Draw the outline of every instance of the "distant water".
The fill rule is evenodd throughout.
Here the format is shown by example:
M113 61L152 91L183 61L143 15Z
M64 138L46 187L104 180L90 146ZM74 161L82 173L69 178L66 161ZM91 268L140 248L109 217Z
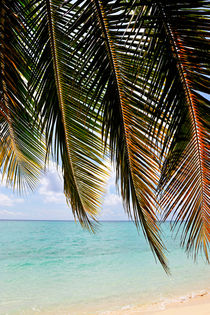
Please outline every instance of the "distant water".
M205 290L209 290L210 284L210 267L200 258L196 265L192 260L187 258L184 250L180 249L178 240L174 240L171 236L169 223L164 223L162 227L168 250L168 257L172 275L170 277L166 275L159 263L156 263L148 245L142 235L138 235L135 226L130 222L107 222L101 223L100 230L94 235L82 230L80 226L72 222L39 221L35 222L29 221L0 221L0 314L38 314L42 313L51 314L100 314L109 310L116 310L127 306L143 305L168 300Z

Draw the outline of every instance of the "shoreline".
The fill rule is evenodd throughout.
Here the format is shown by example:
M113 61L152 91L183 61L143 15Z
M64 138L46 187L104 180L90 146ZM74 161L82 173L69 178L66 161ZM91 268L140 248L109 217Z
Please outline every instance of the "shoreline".
M202 315L210 315L210 291L206 290L203 290L198 293L187 294L186 296L181 296L177 298L172 299L168 299L148 305L125 306L118 310L99 312L96 314L103 315L161 315Z
M199 315L210 315L210 291L208 287L208 290L203 290L195 292L182 296L171 298L166 298L158 302L154 302L149 304L139 304L125 305L120 307L114 306L106 308L105 304L100 307L98 303L97 309L93 306L87 305L86 308L76 305L72 308L67 306L61 305L57 305L55 308L51 307L45 310L38 307L34 307L30 310L26 311L26 314L31 315L35 314L46 315ZM19 314L21 313L15 311L14 314Z
M146 313L149 315L149 314L154 315L196 315L209 315L210 313L210 294L206 292L206 294L198 296L195 297L184 302L174 303L171 304L166 307L165 310L153 312L154 313Z

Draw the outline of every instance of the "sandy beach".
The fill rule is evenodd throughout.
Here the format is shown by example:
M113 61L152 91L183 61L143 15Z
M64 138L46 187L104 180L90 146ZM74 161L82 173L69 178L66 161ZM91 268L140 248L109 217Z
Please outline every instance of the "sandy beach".
M209 295L204 297L199 297L190 301L183 303L177 303L169 306L164 310L162 311L152 312L149 314L164 315L182 315L180 314L187 315L210 315L210 297Z
M176 298L173 302L165 300L164 302L156 303L144 306L140 305L132 306L125 306L120 309L110 310L105 311L105 307L103 304L104 311L95 311L91 308L87 307L86 310L77 306L70 309L64 306L60 306L55 309L51 309L43 311L34 308L32 312L26 313L32 315L38 313L42 315L210 315L210 291L204 291L197 294L190 296Z
M150 313L150 314L163 315L182 315L180 314L189 315L210 315L210 294L204 294L188 300L183 302L174 303L170 305L166 306L166 309L161 311L151 312Z
M131 308L127 307L118 311L105 312L104 314L109 315L166 315L210 315L210 293L206 291L198 294L194 296L189 296L186 298L181 298L181 297L174 302L165 302L154 304L150 306L140 307L136 306Z

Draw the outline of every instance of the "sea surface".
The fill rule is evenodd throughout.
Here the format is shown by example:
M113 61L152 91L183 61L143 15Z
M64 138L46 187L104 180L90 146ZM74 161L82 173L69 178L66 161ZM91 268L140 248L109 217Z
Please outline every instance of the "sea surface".
M170 223L162 223L163 236L168 250L167 255L171 272L171 276L166 275L160 264L156 262L147 243L141 233L139 234L132 222L101 222L99 229L95 235L83 230L76 222L48 221L0 221L0 314L92 314L107 314L111 311L133 307L134 305L143 306L158 303L163 306L174 299L183 299L210 290L210 267L201 256L196 263L179 247L179 239L175 239L170 231Z

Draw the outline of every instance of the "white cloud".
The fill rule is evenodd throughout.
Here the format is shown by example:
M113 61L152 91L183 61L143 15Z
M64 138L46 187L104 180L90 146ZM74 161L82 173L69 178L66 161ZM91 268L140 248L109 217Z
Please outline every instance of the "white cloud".
M1 179L0 186L3 187L7 187L8 186L6 180L6 175L5 177Z
M122 201L121 202L121 197L119 195L111 193L108 193L106 197L105 198L104 205L107 206L114 206L121 205Z
M127 220L127 216L124 211L122 203L122 199L120 195L116 193L116 188L115 181L116 177L114 169L112 167L112 172L108 182L107 193L105 196L104 201L103 208L100 215L100 219L103 220Z
M49 165L46 175L41 179L40 183L39 194L43 196L45 202L64 203L65 203L65 197L63 191L63 185L62 172L60 167L57 168L56 164L54 162L50 162Z
M0 206L7 206L9 207L15 205L16 203L20 203L24 201L23 199L19 198L15 198L5 194L1 193L0 194Z
M111 173L110 177L108 181L108 185L110 191L111 187L115 187L116 177L116 173L113 167L111 169Z
M105 195L104 204L105 207L120 206L121 206L122 202L121 196L120 195L116 193L116 184L115 186L116 178L116 174L114 169L112 168L111 176L110 177L108 181L107 194Z
M0 210L0 215L3 216L22 216L23 214L24 213L11 211L5 210Z

